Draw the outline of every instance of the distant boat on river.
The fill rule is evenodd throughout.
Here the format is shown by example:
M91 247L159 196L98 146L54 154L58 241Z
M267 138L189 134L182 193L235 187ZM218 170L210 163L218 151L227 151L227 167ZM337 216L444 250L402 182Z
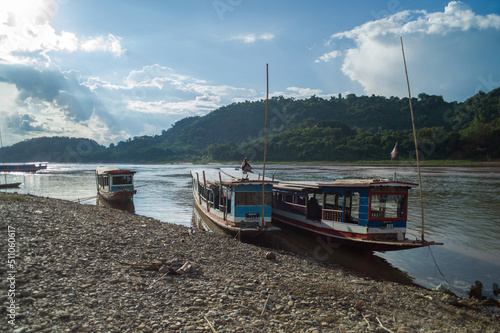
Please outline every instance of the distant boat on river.
M23 183L19 182L15 182L17 183L8 183L0 184L0 189L19 188L19 186Z
M133 195L137 192L134 187L134 182L133 177L136 172L135 171L119 169L112 166L108 166L104 167L98 167L95 172L96 178L96 183L98 194L108 201L119 202L125 202L133 200Z
M211 221L230 234L245 236L255 236L262 233L281 230L271 224L271 210L272 186L276 181L267 178L263 181L260 175L242 171L241 169L231 169L199 169L191 170L193 196L195 209L200 213L201 217ZM263 191L265 203L263 206Z
M7 172L27 172L34 173L40 170L44 170L47 169L48 162L31 162L29 163L5 163L0 167L0 171Z
M394 251L441 244L417 239L409 239L406 232L407 218L408 190L418 184L395 181L375 179L358 179L356 180L341 180L326 183L304 182L281 182L273 186L273 202L272 215L273 223L280 225L288 225L310 233L316 237L327 238L329 241L365 250L378 251Z

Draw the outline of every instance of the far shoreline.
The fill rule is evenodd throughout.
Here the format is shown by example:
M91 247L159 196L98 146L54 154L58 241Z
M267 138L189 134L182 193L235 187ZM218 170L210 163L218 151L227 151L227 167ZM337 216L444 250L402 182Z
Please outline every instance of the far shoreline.
M392 162L382 161L362 161L350 162L310 161L312 162L296 161L270 162L266 162L266 165L298 165L305 166L310 165L333 166L347 166L351 165L358 166L384 166L388 167L409 166L417 167L417 163L414 161L396 161ZM485 161L481 162L471 161L453 161L447 160L445 161L433 160L421 161L419 166L428 167L448 167L452 166L463 167L500 167L500 161L490 161L492 162ZM176 163L172 162L158 164L179 164L202 165L239 165L239 162L190 162L189 163L183 162ZM262 165L262 161L255 161L255 164Z

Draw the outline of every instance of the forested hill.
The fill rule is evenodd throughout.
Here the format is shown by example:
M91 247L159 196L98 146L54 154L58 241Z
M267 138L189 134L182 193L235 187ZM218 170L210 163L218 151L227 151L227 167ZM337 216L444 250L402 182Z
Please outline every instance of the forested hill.
M325 99L314 96L303 100L296 100L292 98L274 97L269 100L268 127L268 161L346 161L387 160L394 144L399 141L399 159L414 158L414 144L411 130L412 126L408 98L372 96L356 96L352 94L346 96L337 96ZM256 161L262 160L265 111L265 101L260 101L236 103L217 109L202 117L188 117L177 122L170 129L162 131L161 135L135 137L104 149L98 146L81 158L87 161L130 162L173 162L184 161L199 162L222 161L240 161L245 155ZM441 96L422 94L412 100L422 157L426 159L464 159L483 160L500 158L500 149L497 144L500 140L500 88L486 94L481 92L461 103L444 101ZM30 140L19 144L31 145Z
M349 127L353 127L374 132L382 130L403 130L411 127L411 123L408 99L390 98L375 96L369 97L365 96L357 97L352 94L344 98L341 96L325 99L314 96L304 100L287 99L282 97L272 97L269 102L268 126L269 132L275 134L284 131L290 131L303 127L304 123L328 121L335 121L343 123ZM206 148L213 144L234 144L238 145L251 142L264 134L265 108L265 100L260 101L237 103L222 107L203 117L186 118L178 122L169 130L165 132L159 140L166 148ZM442 117L446 111L454 108L456 103L446 103L441 96L430 96L422 93L414 103L414 109L417 116L416 123L419 128L437 126L442 126L449 129L453 126Z
M17 143L11 146L0 149L0 162L32 162L37 161L42 162L46 161L50 162L65 163L79 163L88 161L93 158L91 155L107 150L105 146L100 145L94 140L82 138L56 137L44 137L40 138L34 138Z

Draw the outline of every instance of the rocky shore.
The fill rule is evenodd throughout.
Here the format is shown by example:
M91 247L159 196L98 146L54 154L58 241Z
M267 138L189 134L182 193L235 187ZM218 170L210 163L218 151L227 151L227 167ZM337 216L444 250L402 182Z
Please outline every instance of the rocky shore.
M0 217L1 249L0 332L293 332L500 332L500 316L498 306L486 306L478 300L462 298L421 288L368 278L340 267L329 267L298 255L277 251L270 254L268 249L246 244L231 238L202 232L191 233L188 228L112 209L53 199L22 195L4 196L0 194Z

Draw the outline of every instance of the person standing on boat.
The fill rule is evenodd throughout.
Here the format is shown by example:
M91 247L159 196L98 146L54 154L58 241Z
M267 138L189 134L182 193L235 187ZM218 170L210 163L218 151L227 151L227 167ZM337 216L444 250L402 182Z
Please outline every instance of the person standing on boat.
M243 161L241 166L242 170L243 171L252 172L252 168L248 161L248 158L245 157Z

